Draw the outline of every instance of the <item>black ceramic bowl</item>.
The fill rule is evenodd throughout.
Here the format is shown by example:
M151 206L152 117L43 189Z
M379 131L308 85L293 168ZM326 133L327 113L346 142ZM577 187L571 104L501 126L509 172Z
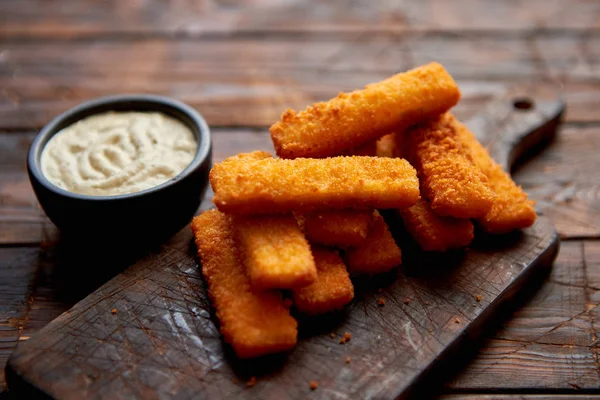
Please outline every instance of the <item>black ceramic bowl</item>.
M27 164L30 181L40 204L48 216L64 235L92 240L105 239L101 242L146 241L159 242L171 236L189 222L200 204L208 182L208 176L211 166L211 139L209 129L204 119L192 108L178 101L165 97L149 95L123 95L102 98L83 103L56 117L41 130L32 144L28 154ZM66 191L52 184L42 173L40 161L42 152L49 139L62 129L86 117L109 111L151 111L164 113L184 123L194 134L198 144L196 155L190 165L178 175L163 184L135 193L111 196L89 196Z

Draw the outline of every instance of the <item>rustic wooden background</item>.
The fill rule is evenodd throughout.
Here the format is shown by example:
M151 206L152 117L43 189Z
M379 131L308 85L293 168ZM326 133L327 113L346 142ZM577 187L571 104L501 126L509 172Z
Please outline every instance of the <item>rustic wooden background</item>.
M494 0L385 0L311 1L289 0L126 0L120 1L0 0L0 367L18 345L109 277L96 271L97 278L76 285L57 268L56 232L39 209L26 175L25 154L37 130L52 117L85 99L116 93L141 92L164 94L181 99L203 112L213 130L216 161L241 149L270 147L266 129L286 107L298 108L432 60L441 61L457 79L465 95L456 113L463 118L469 117L510 84L535 81L562 90L567 101L567 117L555 143L514 173L516 178L538 202L538 208L552 219L564 241L553 272L538 293L488 340L475 359L446 387L445 399L469 398L512 399L552 395L559 399L600 394L600 371L598 334L600 313L600 156L600 2L583 0L498 1ZM0 374L0 391L5 382Z

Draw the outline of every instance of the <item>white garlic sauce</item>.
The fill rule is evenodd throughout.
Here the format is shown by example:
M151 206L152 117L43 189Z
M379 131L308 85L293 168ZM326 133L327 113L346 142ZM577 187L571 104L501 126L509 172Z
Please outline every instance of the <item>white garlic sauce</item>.
M138 192L162 184L182 172L192 162L197 150L197 144L193 132L181 122L164 114L156 112L108 112L91 116L81 120L55 134L46 145L41 156L42 173L51 182L62 189L76 193L95 196L110 196Z

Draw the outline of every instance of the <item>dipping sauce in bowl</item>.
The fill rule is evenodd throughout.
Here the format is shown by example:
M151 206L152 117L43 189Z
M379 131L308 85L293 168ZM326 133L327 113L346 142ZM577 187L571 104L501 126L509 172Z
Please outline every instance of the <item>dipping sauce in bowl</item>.
M192 131L180 121L159 112L107 112L85 118L59 131L48 141L41 155L41 169L46 178L58 187L71 192L94 196L110 196L137 192L162 184L183 171L193 160L198 146Z
M114 246L139 247L162 242L187 225L198 208L208 185L208 177L212 162L212 147L209 127L198 112L182 102L166 97L141 94L133 94L100 98L80 104L53 119L38 133L29 150L27 164L30 181L40 204L48 217L60 229L62 236L90 243L104 251L116 251Z

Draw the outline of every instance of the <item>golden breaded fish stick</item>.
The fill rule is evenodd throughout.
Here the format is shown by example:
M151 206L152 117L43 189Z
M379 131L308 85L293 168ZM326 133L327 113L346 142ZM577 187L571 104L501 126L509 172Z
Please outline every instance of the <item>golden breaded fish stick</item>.
M533 225L537 217L534 207L534 202L528 199L527 194L511 178L490 156L488 152L465 126L457 121L456 125L464 146L470 150L473 161L488 178L488 185L495 194L495 198L491 208L488 213L477 219L478 224L487 232L495 234L505 233Z
M397 157L396 149L396 145L394 137L395 133L390 133L380 138L376 143L376 156L381 157Z
M431 63L393 76L380 82L368 85L362 90L358 90L351 93L342 93L327 102L317 103L298 113L288 108L282 115L280 121L271 126L270 132L277 154L283 158L312 157L320 158L342 154L347 150L375 140L395 129L401 129L421 122L444 112L454 106L460 98L460 91L453 79L439 63Z
M442 252L451 249L465 247L470 244L474 237L474 226L470 219L459 219L451 217L442 217L433 212L426 200L420 199L416 204L408 208L402 210L398 210L397 214L402 218L405 228L420 246L424 251L437 251Z
M419 197L419 186L415 169L404 159L353 156L322 159L301 159L289 160L270 158L258 160L231 158L215 165L210 173L210 181L215 194L213 201L221 211L242 214L267 214L353 208L359 209L390 208L405 208L415 203Z
M290 214L278 216L234 216L234 223L238 245L253 289L258 290L277 288L286 289L305 286L311 284L316 278L317 273L316 268L309 245L294 216ZM256 160L272 158L271 154L261 151L257 151L250 153L240 154L231 158L238 160Z
M348 249L345 253L344 258L350 272L368 274L386 272L401 264L402 260L401 255L401 251L395 242L382 216L375 210L374 219L370 231L365 241L360 246Z
M487 178L478 167L474 165L467 151L462 146L454 117L448 113L437 119L411 129L405 136L408 158L417 170L420 181L422 194L428 200L433 211L442 216L450 216L458 218L475 218L485 216L492 206L494 194L488 186Z
M311 242L329 246L345 247L358 246L365 240L369 231L371 222L373 221L373 210L358 210L350 209L348 210L343 210L316 212L310 213L305 216L304 224L306 236Z
M227 160L237 160L241 161L246 160L258 160L272 158L274 157L268 152L260 150L257 150L252 152L246 153L240 153L236 155L228 157Z
M261 290L277 288L285 289L306 286L314 282L317 276L317 271L309 244L294 217L290 214L270 216L234 216L233 218L237 241L253 290Z
M354 288L346 268L336 249L335 250L317 246L313 246L313 253L318 271L317 279L312 285L293 290L293 298L296 308L301 312L312 315L317 314L321 314L339 309L350 302L354 296Z
M249 358L288 350L294 347L297 341L297 323L284 305L281 295L275 291L255 293L251 289L249 280L239 259L238 251L233 237L234 233L230 217L216 210L209 210L194 218L191 225L202 266L202 272L208 285L208 290L220 322L220 329L225 341L231 344L239 358Z
M474 237L474 226L470 219L461 219L450 217L443 217L436 214L431 208L429 202L425 199L421 198L416 204L408 208L396 211L397 215L403 220L404 227L420 246L424 251L438 251L442 252L449 249L465 247L470 244ZM396 156L404 157L407 152L406 146L407 138L407 133L397 132L393 134Z

